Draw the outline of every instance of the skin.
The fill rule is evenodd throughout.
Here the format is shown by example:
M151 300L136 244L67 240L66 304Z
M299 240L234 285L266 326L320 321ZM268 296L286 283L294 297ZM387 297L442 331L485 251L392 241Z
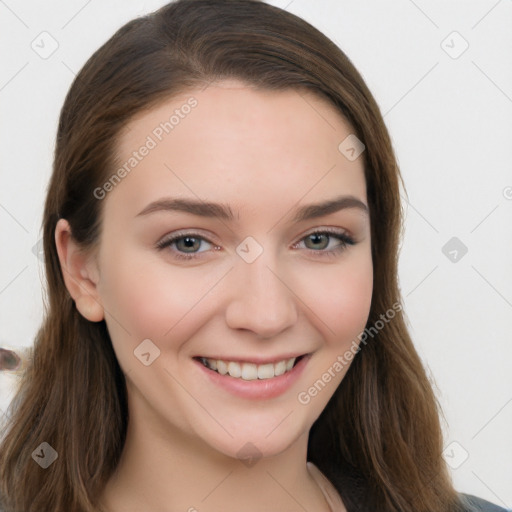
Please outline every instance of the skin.
M335 109L323 99L294 91L258 91L238 81L221 81L202 90L190 90L133 119L118 139L118 155L121 166L169 114L193 96L199 104L103 199L104 214L99 245L86 253L75 244L66 219L58 221L55 237L66 285L82 316L93 322L105 319L119 363L126 375L130 416L127 439L119 466L100 497L104 511L170 510L197 511L330 510L306 466L307 434L349 368L346 364L306 406L298 401L299 393L310 388L363 331L370 309L373 279L369 215L360 209L349 208L298 223L293 218L298 207L348 194L368 205L362 157L350 162L337 147L353 130ZM191 358L198 355L252 358L311 353L311 357L298 379L280 396L263 400L241 398L210 382L204 370ZM166 211L137 216L148 204L163 197L199 199L229 205L234 214L234 221ZM154 246L167 235L185 230L201 236L192 260L177 260L176 255L187 250L182 242L160 250ZM247 263L235 250L250 235L264 250L252 263ZM147 338L161 351L159 357L146 367L133 352ZM311 240L306 236L329 227L351 236L357 243L343 247L335 236ZM238 453L249 442L257 460L250 467L242 462ZM337 247L342 250L324 255Z

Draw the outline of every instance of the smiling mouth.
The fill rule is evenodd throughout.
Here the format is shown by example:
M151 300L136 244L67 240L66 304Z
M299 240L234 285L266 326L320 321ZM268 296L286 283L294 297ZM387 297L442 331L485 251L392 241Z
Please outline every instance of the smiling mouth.
M273 363L257 364L246 362L227 361L218 359L212 359L204 357L200 357L194 358L202 363L205 367L222 375L245 380L265 380L280 376L285 374L292 370L295 365L305 356L303 355L298 357L294 357Z

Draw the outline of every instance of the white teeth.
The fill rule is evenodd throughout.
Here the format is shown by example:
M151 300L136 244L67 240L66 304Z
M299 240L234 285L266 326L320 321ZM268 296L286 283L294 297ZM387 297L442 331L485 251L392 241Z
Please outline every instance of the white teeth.
M221 375L225 375L228 373L228 369L227 365L224 361L220 360L218 360L216 361L217 365L217 370ZM208 359L208 364L211 360Z
M268 379L274 377L274 365L272 364L264 364L258 366L258 378L261 379Z
M201 362L206 366L222 375L229 374L230 377L237 378L241 378L245 380L254 380L258 379L263 380L268 379L282 375L291 370L295 364L296 358L292 358L280 361L274 364L270 363L259 365L252 363L241 363L230 361L219 360L204 358L200 358Z
M239 378L242 374L242 370L240 364L235 362L229 362L227 368L228 368L228 372L231 377Z
M286 361L280 361L280 362L275 364L274 369L274 375L277 376L284 374L286 371Z
M258 370L257 365L250 363L244 363L242 366L242 373L241 375L242 379L247 380L254 380L258 379Z

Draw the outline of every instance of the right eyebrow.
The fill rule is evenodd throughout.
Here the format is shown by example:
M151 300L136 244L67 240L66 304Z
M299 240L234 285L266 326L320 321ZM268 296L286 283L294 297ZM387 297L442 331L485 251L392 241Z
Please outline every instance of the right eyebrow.
M234 218L233 212L229 206L216 203L188 199L168 198L163 198L149 204L140 212L136 216L142 216L161 211L180 211L204 217L215 217L224 220L232 221Z

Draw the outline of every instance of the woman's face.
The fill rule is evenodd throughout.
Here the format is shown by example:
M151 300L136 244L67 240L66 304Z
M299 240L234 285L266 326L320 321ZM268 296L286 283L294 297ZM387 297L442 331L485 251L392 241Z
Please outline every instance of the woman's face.
M98 266L97 292L116 354L127 379L130 414L148 435L183 439L234 457L277 455L306 434L327 403L346 372L369 313L372 291L372 267L370 229L362 158L341 144L353 131L332 106L317 97L292 91L260 92L240 83L223 81L202 90L191 90L134 119L119 139L117 176L96 193L104 203L103 227L96 262Z

